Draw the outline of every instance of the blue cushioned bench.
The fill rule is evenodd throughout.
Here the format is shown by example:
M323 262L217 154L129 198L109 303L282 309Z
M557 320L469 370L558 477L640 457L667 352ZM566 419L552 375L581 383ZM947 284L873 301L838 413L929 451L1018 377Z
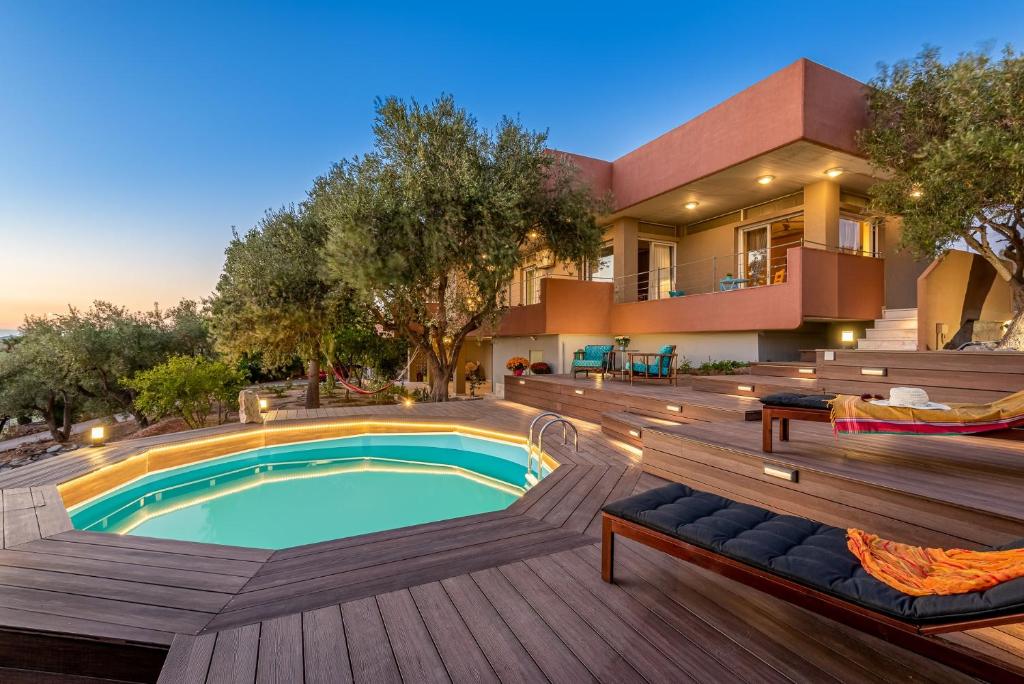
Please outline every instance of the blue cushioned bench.
M932 635L1024 621L1024 578L1008 581L984 591L948 596L909 596L871 577L847 548L845 530L805 518L780 514L678 484L671 484L606 505L603 510L602 578L613 582L614 535L620 535L718 573L848 625L876 635L971 674L993 681L1023 681L1024 673L1006 663ZM1002 548L1024 548L1024 538Z

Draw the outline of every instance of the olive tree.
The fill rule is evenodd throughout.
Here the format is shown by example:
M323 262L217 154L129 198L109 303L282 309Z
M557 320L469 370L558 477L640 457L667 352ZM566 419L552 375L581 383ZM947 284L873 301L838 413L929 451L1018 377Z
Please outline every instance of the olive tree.
M225 264L209 306L212 313L212 326L219 348L231 356L240 357L244 354L258 354L267 367L278 367L290 364L295 356L302 358L308 371L308 383L305 406L310 409L319 407L319 375L325 347L339 324L339 292L323 275L320 268L327 229L306 212L291 207L270 212L253 228L244 235L235 234L226 251Z
M998 59L982 53L968 53L944 64L937 49L926 49L916 59L882 67L869 92L870 125L860 133L859 143L883 178L871 188L872 207L882 213L902 215L904 244L922 257L933 257L962 242L982 256L1011 287L1014 317L999 346L1024 350L1024 118L1024 57L1007 48Z
M595 219L596 200L566 158L545 150L546 134L526 130L519 121L504 118L494 130L484 129L448 95L428 105L391 98L376 101L373 150L366 155L339 162L314 184L306 207L331 230L327 242L327 264L333 276L356 292L375 321L409 342L413 348L425 356L430 371L432 400L446 401L459 352L467 335L486 323L495 321L507 304L507 290L518 266L539 250L550 250L555 258L575 264L594 260L603 234Z

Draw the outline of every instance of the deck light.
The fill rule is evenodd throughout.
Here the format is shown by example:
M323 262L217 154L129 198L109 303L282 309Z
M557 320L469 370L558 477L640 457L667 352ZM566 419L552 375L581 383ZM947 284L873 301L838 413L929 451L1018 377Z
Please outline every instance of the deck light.
M887 376L887 368L861 368L861 375L870 376Z
M269 406L268 400L262 397L259 401L259 408L261 412L268 410Z
M675 413L681 412L681 406L679 405L666 405L666 410L672 412L677 412Z
M93 446L101 446L106 440L105 426L93 426L90 431L90 438Z
M409 407L413 405L413 401L411 398L405 397L402 402L405 407Z
M747 392L753 392L754 386L750 384L740 384L736 386L738 391Z
M805 367L807 368L798 368L798 373L808 375L815 374L816 370L815 368Z
M577 389L573 391L575 392L574 393L578 395L583 395L585 390Z
M518 384L521 385L525 385L526 383L526 381L521 379L519 381L518 379Z
M840 167L834 167L824 171L825 175L831 178L835 178L838 177L844 173L844 169Z
M782 466L770 464L765 464L763 467L763 473L768 476L774 477L792 482L798 482L798 470Z
M640 438L641 434L642 433L638 430L632 429L629 430L629 435L635 438Z
M757 177L756 182L762 185L768 185L776 178L772 175L764 175Z
M691 210L695 209L699 206L699 202L691 200L691 201L686 202L684 206L686 209Z

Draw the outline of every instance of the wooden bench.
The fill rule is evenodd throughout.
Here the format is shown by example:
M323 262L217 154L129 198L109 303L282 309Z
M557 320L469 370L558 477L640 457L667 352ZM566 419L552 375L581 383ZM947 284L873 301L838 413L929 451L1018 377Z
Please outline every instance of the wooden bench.
M867 575L845 547L845 530L794 516L780 515L675 483L609 504L602 512L602 580L614 583L615 535L620 535L856 629L868 633L989 682L1024 682L1024 668L934 635L1024 622L1024 578L1015 579L983 592L948 596L908 597ZM786 543L801 529L809 543L798 542L764 561L756 556L763 544ZM927 617L909 618L921 600L927 601L919 612ZM715 527L715 512L726 511L720 530ZM784 527L791 533L779 535L772 525ZM796 581L802 570L808 576L804 581ZM1024 539L1007 547L1024 547ZM888 609L873 608L872 600ZM674 535L656 528L673 529ZM801 558L811 562L801 567ZM787 568L786 574L774 567Z
M765 405L762 409L762 450L766 453L773 453L773 423L774 419L779 419L779 441L789 441L789 423L790 419L818 422L831 422L831 413L829 409L818 409L772 406Z

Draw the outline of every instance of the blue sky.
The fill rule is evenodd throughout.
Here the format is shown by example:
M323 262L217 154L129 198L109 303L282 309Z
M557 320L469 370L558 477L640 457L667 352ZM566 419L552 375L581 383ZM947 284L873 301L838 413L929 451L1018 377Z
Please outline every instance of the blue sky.
M554 3L341 3L61 2L0 0L0 328L16 327L25 313L42 313L103 298L140 308L208 295L216 280L232 225L249 228L267 208L302 199L309 183L335 160L367 150L374 97L392 95L428 99L447 91L489 126L503 114L518 115L530 127L549 130L552 146L611 160L803 56L866 81L879 63L914 56L926 42L942 47L947 55L987 45L1024 47L1024 2L960 2Z

